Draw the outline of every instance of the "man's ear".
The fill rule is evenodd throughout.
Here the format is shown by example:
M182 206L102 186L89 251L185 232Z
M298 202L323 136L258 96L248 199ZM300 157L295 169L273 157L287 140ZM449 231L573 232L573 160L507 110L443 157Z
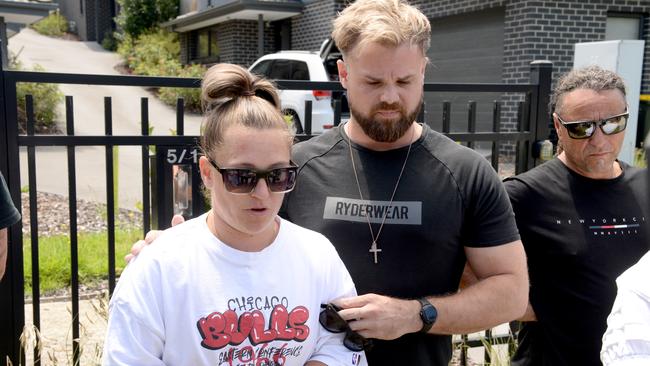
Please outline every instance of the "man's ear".
M212 187L213 172L211 164L205 156L201 156L199 159L199 164L200 175L204 185L207 187Z
M421 82L422 86L423 86L426 80L426 69L428 62L429 62L427 57L424 57L420 68Z
M339 80L342 85L347 90L348 72L346 62L341 59L340 59L338 60L337 61L337 68L339 76Z
M562 128L562 127L558 119L557 114L558 113L553 112L552 115L553 120L554 124L554 127L556 131L559 137L560 132L560 128Z
M423 80L425 79L426 73L426 68L429 63L429 59L428 57L424 57L424 61L422 66L422 70L421 71Z

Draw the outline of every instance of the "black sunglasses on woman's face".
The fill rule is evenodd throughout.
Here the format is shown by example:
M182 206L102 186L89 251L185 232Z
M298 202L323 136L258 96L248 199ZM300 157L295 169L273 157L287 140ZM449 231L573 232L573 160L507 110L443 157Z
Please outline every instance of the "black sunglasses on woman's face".
M234 194L249 194L254 191L259 179L264 179L270 191L274 193L285 193L290 191L294 188L297 176L297 171L298 167L292 162L290 162L291 166L287 167L277 168L266 171L256 171L251 169L241 168L220 168L212 158L206 156L211 165L222 175L224 185L227 191Z
M322 311L320 312L319 319L320 324L328 331L334 333L346 332L343 342L344 346L352 351L359 352L363 350L369 350L372 346L372 341L351 330L348 324L338 313L342 308L330 303L328 304L321 304Z

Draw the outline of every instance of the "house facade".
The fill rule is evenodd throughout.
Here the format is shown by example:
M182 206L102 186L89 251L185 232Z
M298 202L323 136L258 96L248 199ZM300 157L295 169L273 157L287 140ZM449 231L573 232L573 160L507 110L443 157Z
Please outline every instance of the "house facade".
M71 22L71 31L77 34L82 41L95 41L102 44L103 39L115 31L115 24L114 19L118 10L116 0L54 0L59 4L59 9L62 15Z
M553 64L554 76L572 69L575 43L620 39L643 39L645 43L641 95L650 94L650 0L412 0L411 2L427 15L432 25L432 41L428 56L431 62L426 74L427 81L445 82L500 83L529 83L530 62L538 60L550 60ZM317 50L331 32L331 21L348 2L339 0L181 0L181 16L164 25L180 33L182 63L202 63L229 62L248 66L260 55L285 49L304 50ZM440 100L451 100L453 114L466 113L465 101L477 100L479 116L491 114L493 99L515 101L517 97L484 94L478 95L436 95L426 96L427 109L430 113L428 123L437 128ZM511 118L501 128L515 129L515 118Z

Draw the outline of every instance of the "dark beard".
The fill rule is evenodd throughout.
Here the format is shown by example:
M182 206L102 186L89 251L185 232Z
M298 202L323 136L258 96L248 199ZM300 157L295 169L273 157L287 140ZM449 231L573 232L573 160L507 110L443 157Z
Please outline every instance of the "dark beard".
M395 142L405 134L411 126L422 108L423 100L421 100L417 107L409 113L404 109L403 105L396 103L391 104L385 103L381 103L372 108L369 115L364 115L354 108L352 101L348 100L351 115L367 136L378 142ZM372 118L378 110L399 110L399 118L390 120L377 120Z

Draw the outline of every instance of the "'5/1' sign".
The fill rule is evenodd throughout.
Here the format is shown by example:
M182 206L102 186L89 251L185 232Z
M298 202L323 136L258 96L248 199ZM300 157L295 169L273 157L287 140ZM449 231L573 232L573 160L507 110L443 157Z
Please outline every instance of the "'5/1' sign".
M168 163L173 164L177 164L198 163L199 153L197 148L187 148L171 148L167 150L167 154L166 159Z

